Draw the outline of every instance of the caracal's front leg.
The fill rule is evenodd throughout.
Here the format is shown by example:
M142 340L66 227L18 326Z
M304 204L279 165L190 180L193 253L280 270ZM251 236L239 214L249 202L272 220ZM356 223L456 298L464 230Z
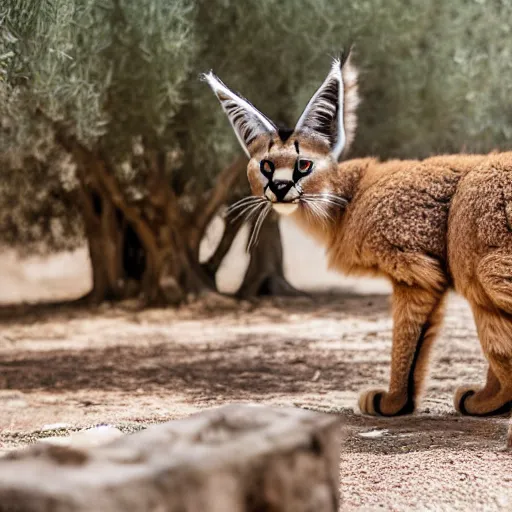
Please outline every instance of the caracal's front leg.
M428 355L442 318L444 293L401 284L395 283L393 289L393 332L391 374L389 391L379 389L365 391L360 395L359 406L364 414L390 416L414 413L418 395L421 391L428 364Z

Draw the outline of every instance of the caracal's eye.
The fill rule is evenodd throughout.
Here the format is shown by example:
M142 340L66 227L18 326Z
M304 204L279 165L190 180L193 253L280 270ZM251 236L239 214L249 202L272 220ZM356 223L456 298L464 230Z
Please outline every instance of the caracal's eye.
M268 160L262 160L260 163L260 169L264 176L270 179L274 170L274 164Z
M313 167L313 162L309 160L305 159L300 159L298 163L298 170L303 174L305 174L310 173Z

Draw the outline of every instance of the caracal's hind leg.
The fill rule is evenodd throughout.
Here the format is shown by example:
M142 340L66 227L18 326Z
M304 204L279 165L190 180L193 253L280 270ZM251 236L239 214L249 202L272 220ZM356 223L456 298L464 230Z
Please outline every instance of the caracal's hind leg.
M501 388L501 384L494 373L491 366L489 365L487 373L486 383L482 388L479 384L469 385L465 385L458 388L454 397L454 407L460 412L465 413L465 411L460 409L461 399L465 400L467 396L478 394L480 400L486 400L490 399L498 394Z
M512 320L508 314L498 311L493 312L479 308L474 308L478 334L485 355L489 363L487 382L483 388L471 386L463 386L456 391L454 401L455 409L464 414L482 416L501 414L510 410L512 406Z
M500 382L494 373L490 363L487 373L487 380L484 387L480 387L476 385L462 386L457 389L453 402L456 410L462 414L466 414L476 416L489 416L506 412L510 410L511 403L510 402L511 398L501 386Z
M393 300L393 333L391 374L389 390L369 390L362 393L359 400L359 407L361 412L373 415L392 416L413 413L426 375L430 350L442 318L444 292L435 292L396 283L394 287Z
M504 413L512 407L512 255L501 251L497 251L483 258L478 266L477 273L477 286L471 298L473 312L481 345L485 356L489 362L489 367L486 385L482 388L467 386L458 389L455 395L454 403L457 410L461 413L480 416Z

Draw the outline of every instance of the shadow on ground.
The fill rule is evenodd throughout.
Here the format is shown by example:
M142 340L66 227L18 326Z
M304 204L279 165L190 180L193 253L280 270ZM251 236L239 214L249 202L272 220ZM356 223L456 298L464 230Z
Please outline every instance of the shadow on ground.
M0 363L0 451L24 445L48 434L41 427L46 423L66 422L72 428L103 422L113 423L130 432L151 423L185 416L203 408L235 401L250 401L281 405L297 405L342 416L344 437L341 453L341 487L345 510L512 510L512 454L503 452L507 418L467 418L456 415L451 404L453 390L459 385L483 381L486 369L468 307L460 298L450 300L445 326L436 347L427 394L417 414L398 418L367 418L355 413L358 391L368 386L386 387L389 376L391 333L388 296L323 295L310 298L237 302L225 297L212 296L180 310L160 309L140 311L131 304L116 306L105 305L94 310L51 306L1 310Z
M290 314L297 313L313 316L340 314L345 304L357 303L359 307L352 311L355 317L389 312L389 296L381 294L362 296L356 293L348 292L337 292L330 293L311 293L301 297L285 298L276 297L240 301L226 295L212 293L191 304L173 309L163 308L166 318L177 317L181 318L210 319L212 315L243 314L258 311L268 314L268 321L286 319ZM0 320L1 324L46 322L51 321L61 322L75 318L132 315L147 310L136 300L130 300L119 303L104 303L99 306L90 306L82 299L67 301L0 305Z

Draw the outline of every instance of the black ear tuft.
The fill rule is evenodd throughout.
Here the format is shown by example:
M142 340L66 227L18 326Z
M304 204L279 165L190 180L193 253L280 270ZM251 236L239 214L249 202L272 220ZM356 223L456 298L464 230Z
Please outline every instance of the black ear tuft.
M337 160L351 143L355 129L355 111L358 102L357 89L357 73L350 63L350 50L342 53L339 59L335 59L328 76L316 92L306 107L298 122L295 130L312 132L320 139L326 142L333 156Z
M278 134L282 142L285 143L291 136L294 132L294 130L293 129L285 128L278 128Z
M340 66L340 68L343 68L345 64L349 59L349 58L353 51L354 46L352 43L347 50L344 49L342 50L338 59Z

